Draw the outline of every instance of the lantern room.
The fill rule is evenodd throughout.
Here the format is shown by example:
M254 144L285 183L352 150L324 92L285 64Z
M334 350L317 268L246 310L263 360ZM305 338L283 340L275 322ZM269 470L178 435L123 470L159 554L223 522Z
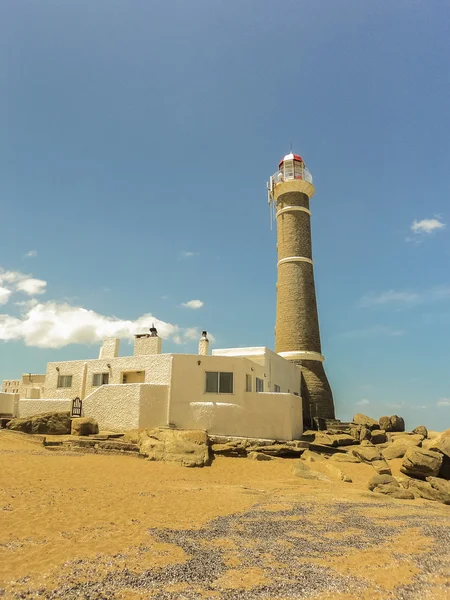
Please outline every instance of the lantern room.
M286 155L279 163L279 170L277 180L279 181L283 181L295 179L303 179L312 184L312 177L306 167L302 157L292 153Z

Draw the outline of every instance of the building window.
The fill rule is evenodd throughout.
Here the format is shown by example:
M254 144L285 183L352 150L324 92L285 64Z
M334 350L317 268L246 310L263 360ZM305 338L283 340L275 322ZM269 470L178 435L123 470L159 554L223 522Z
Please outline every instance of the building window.
M58 380L57 387L60 388L71 388L72 386L72 375L60 375L58 376Z
M280 393L281 389L280 391L280 386L276 384L274 384L274 392L276 393Z
M95 387L107 384L109 383L109 373L98 373L93 375L93 379L92 386Z
M233 372L206 372L205 387L205 393L214 393L233 394Z
M252 375L250 374L246 374L246 392L251 392L252 390Z
M264 390L264 380L257 377L256 380L256 392L263 392Z

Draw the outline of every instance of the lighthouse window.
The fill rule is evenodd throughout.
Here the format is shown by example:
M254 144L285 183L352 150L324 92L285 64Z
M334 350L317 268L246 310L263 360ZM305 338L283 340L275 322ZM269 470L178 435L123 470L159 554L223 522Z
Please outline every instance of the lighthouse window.
M281 390L279 385L275 384L274 385L274 392L276 393L280 393Z
M246 392L251 392L252 390L252 375L250 374L246 374Z
M205 387L205 393L233 393L233 372L206 372Z
M264 392L264 380L260 378L256 378L256 392Z

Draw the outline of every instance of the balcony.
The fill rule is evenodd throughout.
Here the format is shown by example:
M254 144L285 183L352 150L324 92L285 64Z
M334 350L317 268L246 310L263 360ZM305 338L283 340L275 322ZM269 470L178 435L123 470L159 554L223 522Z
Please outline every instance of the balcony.
M277 171L273 176L273 181L274 185L282 182L296 179L305 181L313 185L313 179L311 174L306 167L294 162L294 166L284 164L281 170Z

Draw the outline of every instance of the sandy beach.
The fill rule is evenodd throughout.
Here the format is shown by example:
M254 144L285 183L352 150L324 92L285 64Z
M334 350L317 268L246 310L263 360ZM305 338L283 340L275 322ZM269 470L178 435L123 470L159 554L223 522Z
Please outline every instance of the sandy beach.
M6 598L104 598L213 599L264 598L278 600L293 598L332 600L450 598L450 509L446 506L421 500L392 500L364 489L374 470L368 465L345 464L345 470L354 480L351 484L333 480L319 481L300 479L293 472L293 458L261 462L238 458L216 458L211 467L191 469L124 456L108 456L52 451L30 441L27 436L0 431L0 596Z

